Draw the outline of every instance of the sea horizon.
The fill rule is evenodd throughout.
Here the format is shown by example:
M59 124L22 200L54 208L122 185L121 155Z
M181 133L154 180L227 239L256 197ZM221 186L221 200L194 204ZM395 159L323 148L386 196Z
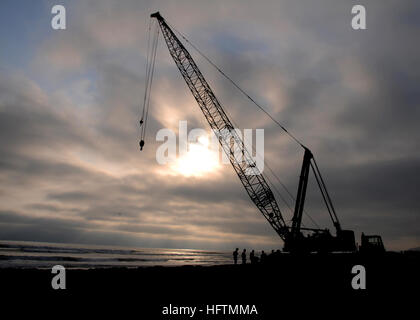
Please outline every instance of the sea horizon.
M73 243L62 243L31 241L7 240L0 240L0 269L5 268L37 268L41 269L50 268L55 265L62 265L67 268L79 269L127 267L132 268L150 266L161 266L206 265L222 265L231 263L231 253L223 250L209 250L185 248L184 249L174 248L145 248L124 246L104 245L96 245Z

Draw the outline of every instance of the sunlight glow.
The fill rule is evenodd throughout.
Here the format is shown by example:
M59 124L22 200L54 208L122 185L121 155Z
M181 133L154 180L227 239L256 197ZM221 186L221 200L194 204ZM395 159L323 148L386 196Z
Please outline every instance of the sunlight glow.
M219 153L212 149L208 146L210 145L208 137L204 136L200 136L197 143L189 143L188 148L188 152L183 156L178 158L172 167L173 171L184 176L203 176L209 173L214 172L221 168L219 161Z

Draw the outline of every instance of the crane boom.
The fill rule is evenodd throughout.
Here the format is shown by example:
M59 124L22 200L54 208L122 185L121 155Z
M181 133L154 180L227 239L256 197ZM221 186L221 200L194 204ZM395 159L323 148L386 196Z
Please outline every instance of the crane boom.
M190 54L171 29L160 13L152 13L150 18L156 18L170 53L181 74L228 158L250 198L284 242L283 251L294 253L327 252L355 252L357 248L355 242L354 231L342 229L326 186L312 152L291 134L269 114L264 112L304 149L304 155L292 222L290 227L285 223L274 195L263 174L259 171L251 154L246 148L241 136L235 128L194 61ZM302 219L303 213L307 214L304 210L305 201L310 171L311 168L331 219L336 230L336 236L332 235L328 229L302 227ZM367 251L375 249L365 243L372 241L381 242L380 236L362 236L362 248ZM243 93L261 109L262 108L216 66L214 66ZM152 73L149 68L147 73L153 77L154 56L151 60ZM149 92L146 85L145 100ZM140 149L144 144L144 140L140 140ZM382 245L379 251L385 251ZM139 124L143 125L143 117ZM145 107L149 106L145 102Z
M272 191L269 186L263 174L255 169L255 163L251 155L245 147L241 138L235 129L212 90L200 71L190 54L165 21L158 11L150 16L156 18L158 22L170 53L172 57L199 106L211 128L216 135L222 148L228 157L234 169L250 198L277 233L285 242L288 237L289 230L282 216L280 209ZM237 155L241 155L240 160ZM255 174L248 174L252 172Z

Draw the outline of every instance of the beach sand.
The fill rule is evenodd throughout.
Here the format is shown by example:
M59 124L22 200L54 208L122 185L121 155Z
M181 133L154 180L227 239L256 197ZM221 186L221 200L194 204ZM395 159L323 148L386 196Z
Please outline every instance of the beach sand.
M403 254L389 253L383 256L371 257L367 258L359 255L347 255L296 257L283 255L277 262L269 265L248 265L158 267L95 269L84 270L76 269L66 269L66 290L53 290L51 286L52 270L20 269L0 269L1 288L3 292L7 292L10 300L17 296L21 299L25 296L55 303L66 303L67 306L87 304L101 311L117 306L121 312L136 311L140 315L149 315L147 319L187 319L188 317L175 316L169 317L162 314L164 306L195 306L205 309L207 305L224 304L256 305L260 317L231 315L223 319L273 319L282 307L288 309L297 304L305 311L304 306L320 299L324 300L326 305L318 305L321 310L337 298L352 307L362 303L372 304L373 298L396 298L412 292L417 292L419 284L420 254ZM353 265L363 265L366 270L366 290L354 290L350 284L354 276L351 272ZM212 319L222 319L213 314ZM196 319L203 319L196 315Z

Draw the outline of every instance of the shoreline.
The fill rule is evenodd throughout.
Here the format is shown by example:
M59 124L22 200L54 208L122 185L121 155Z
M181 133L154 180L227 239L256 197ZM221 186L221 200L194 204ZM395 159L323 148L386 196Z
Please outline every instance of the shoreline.
M350 269L355 265L364 265L371 275L380 278L386 275L387 271L396 273L400 270L402 274L407 274L412 270L414 276L418 273L413 271L420 270L420 252L413 251L404 253L388 252L382 255L365 256L360 254L351 254L347 253L322 255L294 256L287 254L283 254L271 263L243 264L193 265L186 264L182 265L124 266L100 266L79 268L75 267L66 267L65 263L61 264L66 268L67 275L76 275L82 277L103 274L117 275L125 273L135 277L140 277L144 274L149 274L155 276L164 276L168 274L183 274L183 273L205 277L220 274L255 276L260 272L273 271L299 275L299 271L307 275L315 275L315 270L327 280L339 277L341 273L345 278L351 277ZM45 267L38 268L26 267L13 268L7 267L0 267L0 282L3 288L10 280L7 275L18 275L22 277L32 274L51 275L51 268ZM17 277L13 280L20 281ZM69 281L69 289L71 284Z

